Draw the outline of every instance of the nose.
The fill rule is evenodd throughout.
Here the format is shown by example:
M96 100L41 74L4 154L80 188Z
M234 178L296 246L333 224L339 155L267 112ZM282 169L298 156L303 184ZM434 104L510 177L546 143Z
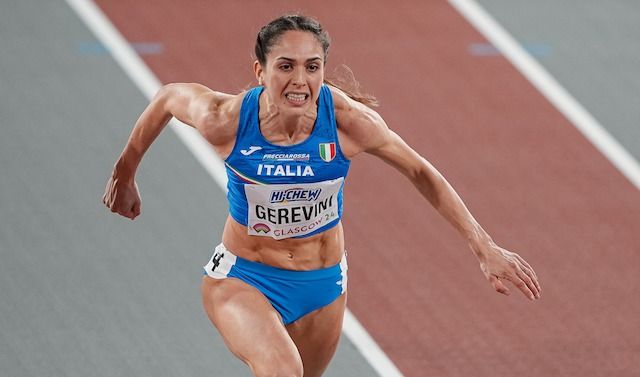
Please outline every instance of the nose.
M305 71L304 69L296 69L293 76L292 83L295 85L302 86L306 84Z

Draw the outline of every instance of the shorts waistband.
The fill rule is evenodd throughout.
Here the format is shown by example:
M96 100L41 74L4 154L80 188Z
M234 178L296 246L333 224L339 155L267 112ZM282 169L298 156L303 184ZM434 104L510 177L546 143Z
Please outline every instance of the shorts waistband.
M341 262L333 266L314 270L303 270L301 271L284 269L267 265L262 263L252 261L236 256L221 243L215 248L215 252L220 254L231 255L235 260L235 264L238 268L251 271L261 275L290 280L316 280L330 278L348 269L346 258L346 253L343 253Z

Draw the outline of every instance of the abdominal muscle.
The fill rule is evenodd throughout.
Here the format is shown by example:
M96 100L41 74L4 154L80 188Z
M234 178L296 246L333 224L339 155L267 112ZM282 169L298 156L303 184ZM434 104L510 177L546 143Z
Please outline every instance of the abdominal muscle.
M228 216L223 232L222 241L225 247L237 256L251 261L258 262L271 266L291 270L311 270L330 267L341 262L344 246L344 240L342 223L340 222L335 226L321 233L309 237L278 240L268 237L247 235L247 227L235 221L232 217Z

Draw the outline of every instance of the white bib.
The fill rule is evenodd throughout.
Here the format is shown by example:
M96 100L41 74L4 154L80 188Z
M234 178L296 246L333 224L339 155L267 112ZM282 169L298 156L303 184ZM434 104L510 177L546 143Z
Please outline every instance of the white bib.
M264 236L280 239L306 235L320 228L338 218L338 197L344 178L341 177L337 179L313 183L256 185L247 183L244 187L248 204L248 222L247 227L249 235Z

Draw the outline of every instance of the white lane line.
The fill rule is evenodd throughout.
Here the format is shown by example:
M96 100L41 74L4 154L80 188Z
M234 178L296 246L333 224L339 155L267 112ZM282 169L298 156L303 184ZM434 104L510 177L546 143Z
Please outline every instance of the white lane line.
M373 368L381 377L404 377L398 369L374 340L351 312L347 309L345 313L343 324L343 331Z
M127 75L149 100L154 97L162 84L146 65L129 44L94 3L89 0L67 0L67 2L110 53ZM200 136L196 130L181 123L174 118L169 123L170 127L223 190L226 190L227 179L224 165L206 141Z
M98 7L90 0L66 0L69 5L112 55L116 61L129 77L145 95L150 100L161 87L161 83ZM345 313L343 328L344 333L380 376L389 377L399 377L403 376L397 368L358 321L352 313L347 309ZM174 119L170 122L171 130L176 132L179 137L222 190L226 192L227 177L223 163L210 146L195 130Z
M507 31L500 25L474 0L447 0L456 9L500 51L540 92L636 187L640 190L640 166L635 158L607 132L605 128L547 72L545 68L529 55Z

